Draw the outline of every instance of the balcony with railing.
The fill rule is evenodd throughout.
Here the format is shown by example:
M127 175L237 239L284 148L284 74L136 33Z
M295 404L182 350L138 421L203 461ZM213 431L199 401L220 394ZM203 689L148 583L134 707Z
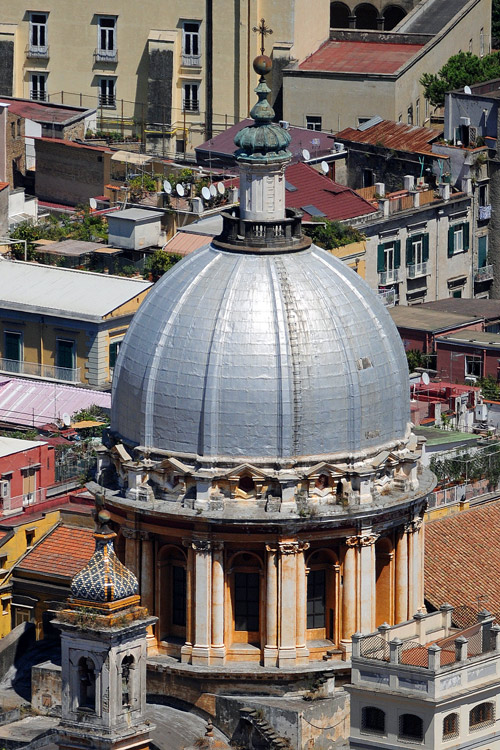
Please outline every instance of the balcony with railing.
M395 269L390 269L379 273L379 285L384 286L389 284L396 283L400 281L400 268L393 268Z
M60 367L52 365L45 365L37 363L20 360L13 360L4 358L0 358L0 371L6 373L23 375L32 377L36 377L72 383L81 383L81 375L80 368L72 368Z
M415 263L407 266L407 275L409 279L413 279L429 275L430 271L428 262Z
M385 306L390 307L395 306L397 299L396 291L392 289L387 290L378 290L378 296Z
M223 227L221 234L214 238L213 243L217 246L225 248L237 248L241 251L254 252L257 248L284 252L292 249L296 250L303 249L310 246L312 240L302 234L302 226L301 222L302 212L295 209L287 208L285 212L285 218L277 220L267 221L244 219L240 217L239 208L235 208L228 212L222 212Z
M197 68L201 67L201 56L199 53L198 55L182 54L182 66L185 67L191 67L189 68L197 67Z
M108 95L100 94L98 99L99 103L99 107L110 108L116 108L116 99L115 95Z
M27 57L31 59L49 59L49 45L38 45L28 44L25 51Z
M95 62L108 63L118 63L118 53L117 49L112 50L102 49L95 49L94 54L94 58Z
M478 283L483 282L492 281L494 277L493 265L486 265L481 268L477 268L474 273L474 281Z
M47 101L47 94L45 90L37 89L32 89L30 93L30 99L36 101Z

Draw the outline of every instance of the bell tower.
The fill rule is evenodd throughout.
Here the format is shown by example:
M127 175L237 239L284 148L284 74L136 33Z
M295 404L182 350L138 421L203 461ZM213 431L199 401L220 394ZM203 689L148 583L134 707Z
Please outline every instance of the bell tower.
M156 621L140 604L137 578L118 560L113 547L113 540L116 535L108 526L109 514L101 509L97 517L96 546L94 554L87 565L73 578L68 608L62 611L56 623L61 631L62 663L62 719L59 729L59 750L149 750L149 726L145 720L146 672L146 629Z

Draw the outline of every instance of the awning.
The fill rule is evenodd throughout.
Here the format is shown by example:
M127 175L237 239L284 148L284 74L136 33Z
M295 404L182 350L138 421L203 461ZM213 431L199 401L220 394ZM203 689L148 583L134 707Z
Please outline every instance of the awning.
M82 429L98 427L105 426L105 422L90 420L85 420L77 422L71 423L71 428L76 429L74 430Z
M111 156L111 160L117 161L129 164L132 164L140 166L152 162L152 157L127 151L121 150L116 152Z

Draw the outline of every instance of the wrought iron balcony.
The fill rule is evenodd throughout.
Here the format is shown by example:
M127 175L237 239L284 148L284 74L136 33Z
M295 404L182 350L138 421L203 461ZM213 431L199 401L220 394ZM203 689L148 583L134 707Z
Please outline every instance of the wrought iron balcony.
M114 63L118 63L118 52L115 48L114 50L96 49L94 52L94 56L95 62Z
M492 281L494 277L493 265L487 265L476 269L474 275L474 282L481 282Z
M47 96L46 91L42 90L32 90L30 93L30 99L36 101L45 101L47 100Z
M430 272L428 266L429 266L428 262L424 262L420 263L417 263L407 266L407 274L408 278L413 279L423 276L427 276Z
M378 295L381 300L385 306L390 307L395 306L397 298L396 293L394 289L388 290L379 290Z
M26 57L34 59L49 59L49 45L35 45L29 44L26 48Z
M197 100L185 100L183 103L183 111L188 112L199 112L199 101Z
M115 108L116 106L116 99L115 95L101 95L103 94L99 95L99 106L102 107Z
M389 284L396 283L400 281L400 268L396 268L380 272L379 273L379 285L384 286Z
M28 362L21 360L12 360L4 358L0 358L0 371L9 373L14 375L19 374L33 377L37 377L73 383L80 383L81 379L80 368L73 368L59 367L51 365L42 365L38 363Z
M201 67L201 55L192 55L182 54L182 67Z

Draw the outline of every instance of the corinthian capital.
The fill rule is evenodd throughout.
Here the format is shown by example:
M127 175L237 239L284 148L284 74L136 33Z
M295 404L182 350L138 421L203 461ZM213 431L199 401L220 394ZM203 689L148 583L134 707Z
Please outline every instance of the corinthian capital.
M124 527L122 527L121 530L122 535L127 539L137 539L138 537L138 533L139 533L136 529L132 529Z
M207 539L192 539L191 544L192 548L195 552L202 553L208 553L211 549L211 541Z

